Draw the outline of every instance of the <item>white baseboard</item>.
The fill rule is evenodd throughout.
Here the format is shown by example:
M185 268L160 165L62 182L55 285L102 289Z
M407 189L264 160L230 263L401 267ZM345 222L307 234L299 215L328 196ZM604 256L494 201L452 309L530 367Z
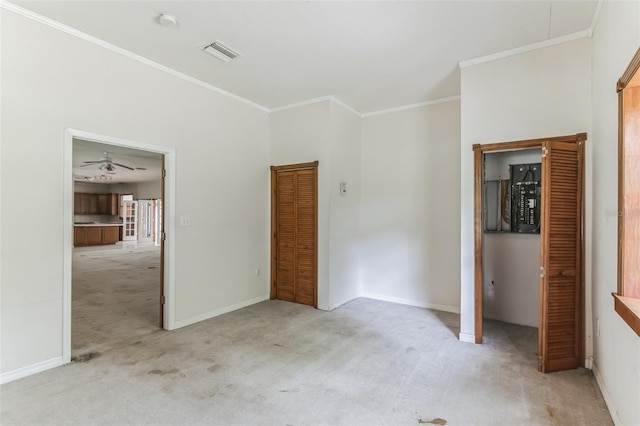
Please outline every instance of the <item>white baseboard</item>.
M354 295L356 296L350 297L340 302L332 304L330 308L330 310L333 310L354 300L362 296L359 295Z
M363 293L359 296L361 297L384 301L406 305L419 307L441 311L449 312L459 314L460 312L460 308L455 306L436 304L408 299L401 298L392 296L383 295L372 293Z
M37 373L63 365L63 357L57 357L51 359L27 366L11 371L4 373L0 374L0 384L3 384L26 377Z
M218 316L243 308L270 299L269 295L264 295L227 306L211 311L184 320L174 321L172 329L177 329Z
M475 336L471 334L465 333L459 333L459 340L462 342L474 343L475 345Z
M611 397L606 387L603 379L597 367L596 363L592 361L592 370L599 388L604 399L609 412L614 423L614 425L619 426L622 424L613 404Z

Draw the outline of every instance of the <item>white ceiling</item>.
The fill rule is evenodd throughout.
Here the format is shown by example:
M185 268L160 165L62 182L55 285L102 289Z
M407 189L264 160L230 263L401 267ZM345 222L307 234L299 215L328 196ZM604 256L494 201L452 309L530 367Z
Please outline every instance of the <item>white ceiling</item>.
M76 139L73 141L73 170L75 182L87 182L99 184L107 184L141 182L161 179L162 155L155 153ZM85 161L98 161L105 157L107 152L114 162L136 169L132 171L116 165L113 174L99 169L99 164L86 164Z
M351 1L255 1L12 1L21 6L266 107L274 108L330 95L363 113L459 95L460 90L458 62L515 48L584 30L590 28L597 1ZM200 49L217 39L244 55L229 63L223 63ZM178 27L161 27L156 18L163 12L176 16Z

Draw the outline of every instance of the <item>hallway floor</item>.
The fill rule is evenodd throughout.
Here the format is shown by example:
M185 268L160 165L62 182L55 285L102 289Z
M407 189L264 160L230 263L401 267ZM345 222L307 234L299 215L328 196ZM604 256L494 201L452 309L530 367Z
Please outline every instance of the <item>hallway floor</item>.
M489 321L485 323L486 344L476 345L457 340L459 315L367 299L357 299L329 313L301 305L279 301L267 301L171 332L150 333L128 344L101 351L87 362L77 362L3 385L0 389L2 402L0 418L2 425L70 424L85 425L161 424L180 425L414 425L418 424L477 425L612 425L611 420L591 371L582 369L544 375L536 371L537 329Z
M160 302L160 247L152 245L138 245L134 243L125 247L115 245L75 248L73 253L72 284L72 357L85 356L90 353L105 350L160 330L159 316Z

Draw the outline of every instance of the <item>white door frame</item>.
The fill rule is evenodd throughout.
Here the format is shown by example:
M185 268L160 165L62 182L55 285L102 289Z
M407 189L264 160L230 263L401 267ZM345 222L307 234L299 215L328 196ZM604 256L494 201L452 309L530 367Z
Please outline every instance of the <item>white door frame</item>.
M138 230L138 204L136 200L123 200L122 204L124 213L123 214L123 241L137 241L138 237L137 228ZM128 204L131 204L131 209L133 212L133 218L129 213L129 209ZM131 228L133 231L133 235L129 235L129 231Z
M164 288L165 304L163 305L164 329L171 330L175 328L175 215L176 181L175 173L176 167L176 149L160 146L73 129L66 128L64 133L63 184L63 294L62 307L63 311L62 356L63 363L69 363L71 359L72 260L73 250L73 222L74 218L73 205L74 188L73 175L73 140L76 138L92 142L107 144L163 154L165 158L165 166L166 174L165 178L163 206L165 214L165 229L166 239L164 243Z

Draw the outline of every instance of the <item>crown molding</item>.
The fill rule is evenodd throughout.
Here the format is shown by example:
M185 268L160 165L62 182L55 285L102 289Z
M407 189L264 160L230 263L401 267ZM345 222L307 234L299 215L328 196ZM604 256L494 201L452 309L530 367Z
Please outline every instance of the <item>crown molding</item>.
M462 69L484 63L506 58L524 53L549 47L562 44L584 38L590 37L590 29L577 32L531 44L508 50L488 55L467 60L459 62L459 68Z
M454 96L448 97L417 103L385 109L362 114L363 118L384 114L406 110L416 108L444 103L456 101L460 100L462 98L458 95Z
M270 112L278 112L296 108L333 100L331 96L324 96L316 98L285 105L270 109Z
M362 118L363 114L354 108L345 103L338 99L333 96L329 96L330 100L356 115L360 118Z
M136 61L201 87L207 89L268 113L272 111L266 107L193 77L132 52L122 48L49 18L14 4L6 0L0 0L0 8L7 10L65 33Z
M271 109L271 112L278 112L296 108L310 105L323 102L329 101L333 102L356 115L362 119L363 114L354 108L343 102L332 95L327 95L329 96L325 96L311 99L290 104L285 105Z
M603 4L604 0L598 0L592 19L592 21L588 30L589 34L589 37L592 37L598 22Z

